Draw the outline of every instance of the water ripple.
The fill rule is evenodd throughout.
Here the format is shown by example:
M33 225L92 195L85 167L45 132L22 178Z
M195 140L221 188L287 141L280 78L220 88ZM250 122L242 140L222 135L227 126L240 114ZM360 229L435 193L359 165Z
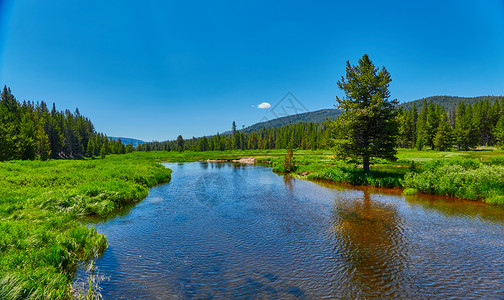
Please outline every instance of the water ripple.
M394 193L374 192L369 189L351 189L333 185L321 184L280 177L264 167L215 164L186 163L167 165L174 170L171 183L151 189L150 195L127 214L97 225L98 231L107 235L109 247L96 263L101 273L111 278L103 286L104 299L149 299L264 298L269 299L400 298L501 298L504 292L504 210L472 203L423 197L406 198Z

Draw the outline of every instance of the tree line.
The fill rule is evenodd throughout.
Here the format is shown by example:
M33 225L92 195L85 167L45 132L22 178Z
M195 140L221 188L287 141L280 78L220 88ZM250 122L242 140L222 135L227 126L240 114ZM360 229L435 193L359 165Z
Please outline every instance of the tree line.
M54 102L50 111L45 102L36 103L28 101L18 102L8 87L4 86L0 99L0 161L11 160L32 160L38 157L42 160L50 158L80 158L84 156L104 156L110 153L125 153L134 149L131 145L126 146L120 141L111 141L106 135L96 132L92 123L89 119L81 115L77 108L73 113L69 110L57 111Z
M415 148L420 151L425 148L435 150L448 150L455 148L462 150L466 150L479 146L493 146L497 145L504 146L504 97L500 100L496 100L492 102L487 100L476 102L472 105L464 102L459 102L455 108L448 110L441 106L424 100L419 111L415 103L410 110L398 108L399 133L398 145L403 148Z
M330 131L328 131L326 123L304 123L288 124L283 126L271 128L264 128L246 133L236 129L235 121L233 124L231 134L217 134L213 136L195 137L184 140L180 135L176 140L160 142L150 142L137 146L136 150L143 151L181 151L185 150L196 151L219 151L232 150L273 149L310 149L314 150L328 147Z

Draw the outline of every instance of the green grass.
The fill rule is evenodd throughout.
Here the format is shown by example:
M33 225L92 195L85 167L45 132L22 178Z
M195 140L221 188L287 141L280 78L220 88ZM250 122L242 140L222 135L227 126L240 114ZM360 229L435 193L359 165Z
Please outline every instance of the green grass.
M143 199L148 193L149 187L161 182L169 180L171 171L156 163L151 158L135 155L110 156L105 159L87 160L15 161L0 163L0 299L63 299L70 298L72 279L79 261L86 261L99 255L106 247L106 239L92 228L81 225L77 220L81 215L97 215L106 216L126 205Z

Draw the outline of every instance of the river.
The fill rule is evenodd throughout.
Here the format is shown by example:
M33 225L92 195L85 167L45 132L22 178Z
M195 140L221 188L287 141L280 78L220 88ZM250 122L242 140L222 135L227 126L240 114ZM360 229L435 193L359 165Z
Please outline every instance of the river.
M173 170L171 182L151 189L148 198L114 219L96 221L93 226L107 236L109 248L95 261L99 271L110 279L101 284L104 299L177 299L206 298L275 299L370 298L375 297L394 298L504 298L504 209L475 202L428 196L402 196L398 191L348 187L335 184L305 181L275 174L267 167L235 164L194 162L163 164Z

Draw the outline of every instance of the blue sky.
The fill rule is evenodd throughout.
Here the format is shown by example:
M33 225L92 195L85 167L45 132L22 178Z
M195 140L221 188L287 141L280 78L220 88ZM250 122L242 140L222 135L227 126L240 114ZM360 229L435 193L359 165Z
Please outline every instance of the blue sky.
M58 109L78 109L92 120L97 130L112 136L123 136L149 140L174 139L179 133L186 137L208 135L229 130L234 120L239 127L275 117L269 109L259 109L258 105L265 102L275 105L289 90L309 111L335 107L335 96L343 96L336 83L344 73L347 59L354 65L363 54L368 54L376 66L385 66L392 75L391 96L402 102L437 95L475 96L486 95L504 95L504 4L503 0L463 1L279 1L72 1L0 0L0 84L9 86L18 100L56 102Z

